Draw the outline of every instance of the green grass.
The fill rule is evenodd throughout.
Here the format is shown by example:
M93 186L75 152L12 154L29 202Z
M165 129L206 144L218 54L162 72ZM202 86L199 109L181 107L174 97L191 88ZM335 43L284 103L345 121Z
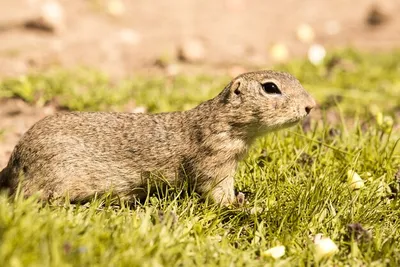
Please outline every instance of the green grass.
M287 70L296 75L322 106L322 120L313 120L309 129L305 132L300 126L259 139L245 160L240 164L236 177L236 190L245 193L248 202L241 208L223 209L201 201L197 196L189 196L179 189L171 189L165 194L152 196L142 205L127 207L107 198L98 199L87 205L80 206L39 203L33 198L28 199L0 197L0 266L257 266L309 266L313 265L359 266L363 264L378 266L400 266L400 185L395 176L400 167L399 120L400 98L400 53L382 54L361 54L348 50L331 55L325 64L317 67L301 60L277 68ZM89 70L58 71L5 80L0 83L0 95L6 97L20 97L35 105L42 105L55 100L61 107L73 110L123 110L133 98L137 106L145 106L152 112L188 109L217 93L229 81L227 77L200 77L180 76L173 79L161 77L138 77L115 83L103 75ZM312 238L320 232L338 244L339 250L333 257L315 262ZM347 180L347 170L354 170L364 179L365 187L352 191ZM285 245L286 253L280 260L267 258L264 252L275 245ZM358 240L357 235L349 233L348 226L352 223L360 223L372 237ZM330 121L329 116L336 116L338 120ZM332 58L339 63L332 67Z

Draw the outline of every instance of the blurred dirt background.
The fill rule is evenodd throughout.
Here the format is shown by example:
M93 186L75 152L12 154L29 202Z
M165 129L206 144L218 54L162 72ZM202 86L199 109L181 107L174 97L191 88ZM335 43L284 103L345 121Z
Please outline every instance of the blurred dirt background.
M307 57L317 64L327 50L348 46L363 50L390 50L400 46L400 0L282 0L278 1L256 0L157 0L0 0L0 77L14 76L56 67L86 66L100 70L116 78L159 72L173 75L182 72L220 72L234 76L246 70L264 67L296 57ZM0 99L0 129L7 129L0 142L0 168L4 167L14 146L22 134L37 120L55 111L53 107L33 107L17 99Z
M34 69L45 69L54 66L70 66L83 65L97 68L117 77L131 75L137 72L150 72L162 68L168 72L178 72L188 68L187 64L203 71L225 70L237 66L266 66L277 61L283 61L293 57L306 55L312 43L322 44L326 49L352 46L362 49L390 49L400 45L400 1L396 0L302 0L283 0L279 1L257 0L171 0L167 1L129 0L0 0L0 76L16 75L28 72Z

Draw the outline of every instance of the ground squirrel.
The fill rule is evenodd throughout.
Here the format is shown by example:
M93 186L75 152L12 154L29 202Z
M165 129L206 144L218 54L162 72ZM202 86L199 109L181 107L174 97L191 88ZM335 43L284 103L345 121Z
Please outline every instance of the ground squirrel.
M269 132L294 125L309 114L315 103L314 99L306 92L298 80L288 73L272 71L260 71L242 74L231 81L220 94L188 111L153 114L142 114L99 112L76 112L60 113L44 118L27 131L16 146L6 167L0 174L0 185L13 193L21 181L21 192L27 196L39 192L42 199L47 199L68 196L71 201L85 201L96 195L111 191L124 199L130 201L147 195L157 179L173 185L186 181L193 185L194 190L204 196L210 196L212 200L225 205L235 201L234 176L238 161L242 159L255 139Z

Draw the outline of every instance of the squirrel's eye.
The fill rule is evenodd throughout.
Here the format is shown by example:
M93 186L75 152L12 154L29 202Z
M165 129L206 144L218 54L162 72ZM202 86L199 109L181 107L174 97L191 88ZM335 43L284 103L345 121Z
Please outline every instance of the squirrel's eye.
M269 82L261 84L263 88L264 91L269 94L282 94L278 87L275 83L271 82Z

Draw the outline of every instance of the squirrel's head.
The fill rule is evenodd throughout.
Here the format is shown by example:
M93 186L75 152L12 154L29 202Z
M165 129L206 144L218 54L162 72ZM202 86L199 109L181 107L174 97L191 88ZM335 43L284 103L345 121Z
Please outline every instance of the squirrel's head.
M222 97L224 105L229 106L229 112L236 120L237 125L247 128L256 135L261 135L268 132L292 126L306 117L315 106L315 101L305 90L297 79L288 73L273 71L259 71L255 72L245 73L235 78L225 89L222 93Z

